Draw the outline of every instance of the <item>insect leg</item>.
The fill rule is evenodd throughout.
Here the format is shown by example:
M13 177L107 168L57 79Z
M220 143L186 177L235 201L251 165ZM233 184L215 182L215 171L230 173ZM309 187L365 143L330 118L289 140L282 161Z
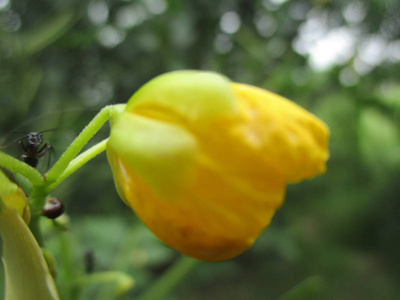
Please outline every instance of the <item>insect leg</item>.
M50 143L46 142L42 148L37 152L37 157L40 158L45 157L46 153L49 152L50 152L49 158L47 164L47 169L49 169L50 168L51 156L55 154L54 149L51 145Z

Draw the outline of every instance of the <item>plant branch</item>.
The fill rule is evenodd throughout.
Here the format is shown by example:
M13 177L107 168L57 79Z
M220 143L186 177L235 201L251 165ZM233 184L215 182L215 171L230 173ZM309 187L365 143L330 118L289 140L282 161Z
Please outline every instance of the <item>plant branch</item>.
M56 187L64 180L71 175L90 160L94 158L96 156L104 151L105 151L108 138L104 140L95 145L72 160L62 174L58 177L56 182L52 184L48 187L48 191L50 192L51 191Z
M13 157L2 152L0 152L0 166L1 166L9 170L20 174L29 180L33 187L34 186L39 186L43 184L43 178L41 174L34 168L23 162Z
M57 181L59 177L66 169L70 163L78 154L92 137L95 135L114 112L119 110L126 105L111 105L103 108L94 118L82 131L66 150L59 159L53 166L49 171L46 176L48 183L50 184Z

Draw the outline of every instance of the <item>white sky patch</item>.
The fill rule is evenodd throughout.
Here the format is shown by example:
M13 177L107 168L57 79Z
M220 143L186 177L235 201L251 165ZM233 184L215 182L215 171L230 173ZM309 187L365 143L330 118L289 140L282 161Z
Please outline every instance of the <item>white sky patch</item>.
M354 56L355 52L355 45L356 41L353 35L349 29L343 27L341 28L334 29L328 32L325 37L319 40L310 48L309 53L310 54L309 61L311 66L316 70L322 71L326 70L330 68L334 65L341 65L345 63Z
M286 2L288 1L286 0L269 0L269 2L270 2L277 5L281 5Z
M353 66L357 73L361 75L365 75L372 71L374 67L366 63L358 57L357 57L354 59Z
M88 7L88 13L89 17L92 22L93 23L99 25L103 24L107 21L109 14L109 9L107 5L104 1L98 1L94 2L91 2Z
M0 0L0 10L8 7L10 3L10 1L8 0Z
M152 14L156 15L164 13L167 9L167 4L165 0L147 0L143 3L146 5L148 11Z
M336 65L343 65L356 54L356 47L359 37L357 30L344 26L331 29L328 23L328 16L327 12L315 9L309 13L307 21L303 23L300 27L298 35L293 43L294 50L300 54L308 56L309 65L316 71L326 71Z
M316 71L325 71L330 69L335 66L339 66L344 65L353 59L352 68L359 75L365 75L384 62L393 63L400 61L400 40L389 41L383 34L374 34L366 35L363 31L362 22L366 16L367 10L366 5L359 1L355 1L348 4L343 11L343 14L350 26L333 27L329 20L328 12L320 9L314 9L309 12L306 20L299 28L298 35L294 40L292 46L295 51L304 56L308 57L308 62L311 68ZM352 85L359 79L348 70L341 73L341 79L343 84Z
M277 11L275 10L279 9L280 5L287 1L288 0L263 0L262 3L265 8L269 11Z
M130 28L138 25L145 21L148 17L148 14L142 5L138 4L131 4L133 5L128 5L120 8L116 13L116 25L122 28Z
M119 44L124 40L126 35L124 31L118 29L111 26L107 26L103 28L98 32L98 39L101 44L106 47L111 48L115 47Z
M233 34L238 31L241 25L241 21L240 16L235 12L231 11L223 14L220 21L220 27L222 31L228 34Z
M367 14L367 9L365 5L365 4L360 1L353 1L348 4L347 4L343 10L343 15L347 22L353 24L358 24L362 22L366 16Z
M389 43L386 54L388 60L395 63L400 61L400 40L396 40Z
M379 35L373 35L365 39L358 47L359 57L362 61L372 66L376 66L380 64L384 59L386 55L387 46L388 44L386 40L383 36Z

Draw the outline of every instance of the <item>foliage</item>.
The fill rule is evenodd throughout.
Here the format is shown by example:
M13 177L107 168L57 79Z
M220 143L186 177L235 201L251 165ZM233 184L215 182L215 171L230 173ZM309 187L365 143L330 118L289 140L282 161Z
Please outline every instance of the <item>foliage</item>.
M324 120L331 129L331 154L327 174L311 181L288 188L286 202L253 248L235 260L214 264L201 264L168 299L276 299L295 287L309 292L305 299L394 299L399 293L400 262L398 181L400 177L400 41L399 4L396 0L345 1L316 0L312 1L268 0L183 1L171 0L46 1L0 0L0 136L4 145L20 136L12 131L58 129L44 134L59 155L89 120L106 104L123 103L146 81L162 73L177 69L197 69L216 70L237 81L261 86L295 101ZM115 192L110 171L104 156L97 158L53 193L65 203L71 221L68 231L55 237L53 225L45 223L48 248L55 256L59 271L69 262L59 260L69 251L68 257L83 268L89 262L86 253L94 253L94 269L124 271L135 277L136 285L126 299L130 299L148 288L153 280L165 271L176 258L176 253L160 244L121 202ZM111 287L104 285L85 290L85 299L92 299ZM18 146L12 145L4 149L18 157ZM99 133L99 140L108 135L105 130Z

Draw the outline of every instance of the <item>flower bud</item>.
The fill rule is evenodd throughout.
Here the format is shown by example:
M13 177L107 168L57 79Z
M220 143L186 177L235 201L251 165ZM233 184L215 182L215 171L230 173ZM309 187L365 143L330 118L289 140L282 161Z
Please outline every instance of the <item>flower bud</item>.
M232 83L226 78L215 73L194 71L177 71L157 77L145 85L131 97L124 111L112 121L111 133L107 148L107 154L119 195L161 241L187 255L206 261L218 261L235 257L251 246L270 221L275 212L282 204L287 183L297 182L324 172L328 153L327 147L328 131L327 126L314 116L287 99L262 89L238 83Z
M56 198L50 198L46 201L45 205L42 210L42 215L50 219L55 219L62 215L65 211L65 207L63 203L59 200Z

